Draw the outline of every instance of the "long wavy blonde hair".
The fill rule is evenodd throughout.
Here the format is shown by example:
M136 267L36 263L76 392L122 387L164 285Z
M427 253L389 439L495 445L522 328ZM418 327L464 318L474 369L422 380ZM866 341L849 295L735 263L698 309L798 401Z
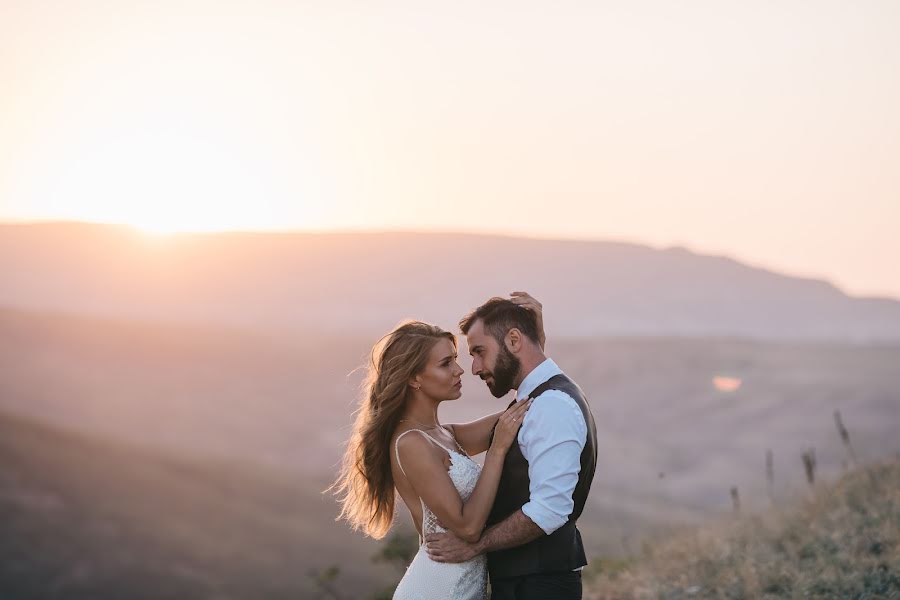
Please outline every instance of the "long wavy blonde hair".
M384 537L393 523L395 500L395 488L391 469L390 440L401 418L411 392L410 380L425 368L432 348L442 339L449 339L457 347L456 336L438 327L418 321L404 321L380 340L374 347L352 433L345 451L339 476L327 491L334 491L342 508L337 520L346 519L354 530L362 529L364 533L376 539Z

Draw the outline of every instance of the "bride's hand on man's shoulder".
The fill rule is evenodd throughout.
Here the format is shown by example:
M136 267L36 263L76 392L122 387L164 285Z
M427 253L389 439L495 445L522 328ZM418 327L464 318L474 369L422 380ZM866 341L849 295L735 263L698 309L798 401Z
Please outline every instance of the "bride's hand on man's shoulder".
M504 452L508 451L512 444L516 439L518 431L521 426L527 411L531 405L532 399L519 402L504 412L498 419L494 432L494 436L492 446Z

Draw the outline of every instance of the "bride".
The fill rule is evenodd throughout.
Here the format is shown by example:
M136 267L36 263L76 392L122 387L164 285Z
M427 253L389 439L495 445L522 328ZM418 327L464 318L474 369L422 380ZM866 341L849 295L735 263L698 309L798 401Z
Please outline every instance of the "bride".
M393 522L395 494L399 495L409 510L420 537L420 548L395 591L394 600L416 599L479 600L487 598L487 568L484 554L462 563L441 563L431 560L422 541L428 534L449 530L465 541L478 541L495 498L506 453L511 446L531 401L519 403L509 410L492 414L470 423L443 425L438 421L438 406L443 402L460 398L462 368L458 365L456 336L438 327L414 320L399 324L375 346L355 424L343 460L341 471L333 487L343 508L339 517L376 539L384 537ZM542 341L543 337L541 305L526 293L516 293L510 298L525 309L535 311ZM470 457L486 451L483 468Z

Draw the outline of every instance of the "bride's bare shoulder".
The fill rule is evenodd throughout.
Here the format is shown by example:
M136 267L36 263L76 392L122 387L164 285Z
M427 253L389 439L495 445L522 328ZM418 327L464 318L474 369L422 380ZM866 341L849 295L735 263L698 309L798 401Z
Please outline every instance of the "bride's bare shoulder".
M392 454L391 458L392 462L400 461L399 465L403 473L408 473L411 467L416 467L428 469L443 464L446 470L448 460L447 453L443 450L426 435L415 429L406 429L395 433L391 445L396 449Z
M427 437L423 433L416 429L406 428L399 428L393 434L391 444L396 447L398 451L406 454L409 452L418 452L430 449L433 445Z

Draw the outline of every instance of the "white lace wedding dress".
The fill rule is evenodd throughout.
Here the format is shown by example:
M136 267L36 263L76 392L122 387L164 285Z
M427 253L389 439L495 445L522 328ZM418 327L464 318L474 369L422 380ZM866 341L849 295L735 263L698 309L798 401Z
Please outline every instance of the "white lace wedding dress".
M462 563L441 563L431 560L427 554L423 539L418 551L397 587L393 597L394 600L487 600L487 576L486 557L481 555ZM463 452L450 449L422 430L411 429L398 436L397 442L405 435L415 430L443 448L449 453L451 464L448 473L461 498L466 501L473 492L482 468ZM423 522L422 527L423 537L432 533L440 533L446 530L437 525L437 518L422 501ZM399 455L395 442L395 451L399 465Z

